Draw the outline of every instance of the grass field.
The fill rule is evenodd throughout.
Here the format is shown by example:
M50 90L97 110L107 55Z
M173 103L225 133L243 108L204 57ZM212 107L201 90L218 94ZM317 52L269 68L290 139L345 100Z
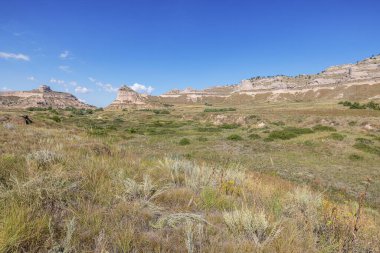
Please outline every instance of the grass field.
M238 106L212 105L178 105L160 110L107 111L84 112L57 110L35 111L1 111L0 118L9 118L0 129L0 252L380 252L380 111L350 109L334 103L290 103L264 104ZM30 125L18 124L17 117L22 114L29 114L34 123Z

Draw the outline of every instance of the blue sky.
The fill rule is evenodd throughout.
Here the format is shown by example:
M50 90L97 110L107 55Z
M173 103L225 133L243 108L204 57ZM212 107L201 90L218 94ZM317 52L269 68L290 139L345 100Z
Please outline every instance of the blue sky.
M156 95L175 88L204 88L209 86L236 83L243 79L259 75L269 75L282 74L293 75L319 72L327 66L353 62L380 53L380 0L321 0L317 1L297 0L269 0L265 1L225 0L96 0L22 0L0 0L0 89L24 90L33 88L41 84L46 84L59 91L68 91L92 104L104 106L110 103L116 96L115 90L123 84L132 85L141 92L151 92Z

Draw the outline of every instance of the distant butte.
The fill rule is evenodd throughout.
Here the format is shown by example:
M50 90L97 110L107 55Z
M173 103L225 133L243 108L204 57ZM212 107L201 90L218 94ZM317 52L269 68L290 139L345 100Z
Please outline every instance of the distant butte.
M120 88L119 87L118 93L116 98L106 109L114 110L123 109L133 109L144 108L148 108L153 106L150 100L148 95L138 93L129 87L125 85Z
M32 107L45 108L51 107L54 108L63 108L72 107L82 109L92 109L96 107L84 103L78 100L76 97L69 93L53 91L48 85L42 85L38 88L30 91L16 91L0 92L0 108L19 108L23 109Z

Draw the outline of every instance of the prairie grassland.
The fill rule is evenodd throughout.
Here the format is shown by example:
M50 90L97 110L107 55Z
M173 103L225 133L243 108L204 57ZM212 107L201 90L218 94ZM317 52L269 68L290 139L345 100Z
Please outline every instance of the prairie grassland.
M204 112L205 106L176 105L164 114L147 111L102 111L81 115L66 111L38 111L28 112L35 123L27 126L9 122L0 127L0 252L380 252L380 182L380 155L377 151L380 144L378 128L380 113L366 110L361 112L330 104L303 104L236 106L236 111L223 110L223 106L213 106L222 110ZM0 114L16 117L20 111L7 111Z

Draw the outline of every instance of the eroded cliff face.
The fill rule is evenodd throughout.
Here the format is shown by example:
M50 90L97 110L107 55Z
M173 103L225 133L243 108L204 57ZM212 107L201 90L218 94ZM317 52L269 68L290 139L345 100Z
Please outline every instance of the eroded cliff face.
M0 108L19 108L23 109L32 107L49 108L47 107L58 108L64 108L71 107L83 109L91 109L96 107L84 103L80 101L74 96L68 93L60 92L53 91L49 86L43 85L38 88L30 91L0 92Z
M256 77L246 80L242 80L239 84L213 87L203 90L186 89L182 91L178 90L171 91L160 96L163 101L167 100L173 102L193 102L216 101L222 102L235 100L239 102L239 95L245 95L260 101L303 100L330 99L380 99L380 54L354 64L348 64L330 67L320 73L312 75L301 75L294 77L285 76L261 77Z
M151 107L151 104L147 95L140 94L133 90L127 86L122 86L119 90L117 96L117 98L106 108L109 109L120 109L139 108L147 108Z

